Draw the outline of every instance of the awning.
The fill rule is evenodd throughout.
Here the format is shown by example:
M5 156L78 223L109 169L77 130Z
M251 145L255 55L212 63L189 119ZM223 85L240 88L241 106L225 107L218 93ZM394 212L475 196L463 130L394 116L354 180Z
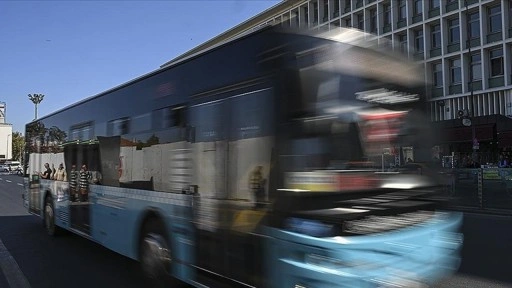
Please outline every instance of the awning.
M498 146L500 148L512 147L512 131L503 131L497 134Z
M471 142L473 137L472 136L472 127L457 127L453 128L448 128L444 129L443 137L442 142ZM494 124L489 125L479 125L474 127L475 131L475 137L479 142L484 141L491 141L495 139L494 134Z

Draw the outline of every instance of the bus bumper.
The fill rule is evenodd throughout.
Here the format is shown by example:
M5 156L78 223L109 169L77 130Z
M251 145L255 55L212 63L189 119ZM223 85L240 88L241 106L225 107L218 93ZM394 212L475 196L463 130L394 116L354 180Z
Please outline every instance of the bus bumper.
M272 228L267 228L268 241L266 246L269 260L266 264L268 279L267 287L290 287L294 288L317 287L426 287L455 272L461 263L459 254L463 241L463 236L458 232L462 221L462 213L441 212L427 222L391 232L360 236L319 238L304 235Z

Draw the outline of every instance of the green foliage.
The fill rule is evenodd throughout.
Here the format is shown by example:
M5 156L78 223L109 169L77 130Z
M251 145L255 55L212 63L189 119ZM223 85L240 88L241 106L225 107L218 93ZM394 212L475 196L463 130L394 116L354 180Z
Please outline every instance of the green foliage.
M14 132L12 135L12 156L13 160L20 161L23 155L23 153L25 145L25 140L23 136L20 132Z
M159 144L159 138L154 134L151 136L150 136L146 142L138 141L137 142L136 149L138 150L142 150L142 148L147 147L149 147L153 145Z

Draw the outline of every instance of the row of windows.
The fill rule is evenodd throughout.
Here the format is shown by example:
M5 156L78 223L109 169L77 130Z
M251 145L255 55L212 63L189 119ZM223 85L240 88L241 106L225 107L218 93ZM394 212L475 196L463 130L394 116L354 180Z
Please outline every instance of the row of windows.
M480 19L479 12L477 11L469 14L467 18L467 27L468 43L465 45L478 46L472 43L472 40L476 40L479 44L480 32ZM459 44L461 41L460 18L452 18L446 20L448 45ZM491 36L501 32L502 28L500 6L490 7L488 11L495 11L489 14L488 29L489 35ZM442 45L441 23L434 23L429 25L430 31L430 49L440 49ZM414 48L416 52L424 52L423 29L418 30L413 30L414 38ZM407 34L399 35L399 39L401 43L407 41ZM501 40L501 37L489 37L488 42L493 42L497 40ZM401 46L406 46L406 44Z
M148 113L132 117L124 117L112 120L107 123L107 136L118 136L133 133L137 133L146 132L150 130L157 130L175 127L183 127L185 124L185 109L181 106L173 106L153 111L153 113ZM92 139L94 136L94 128L92 123L86 123L73 126L70 132L70 140L83 140Z
M443 69L443 65L442 62L437 62L431 63L432 79L433 86L438 88L443 87L443 71L448 71L449 75L449 84L452 85L462 84L462 71L461 58L458 56L453 58L449 58L447 62L448 70ZM491 78L504 76L504 58L503 49L501 46L485 50L483 50L484 57L487 57L489 66L488 75ZM477 51L465 56L467 63L468 78L470 82L480 81L483 79L482 58L482 51Z
M350 27L355 27L368 32L377 33L377 27L379 23L382 27L380 35L390 31L392 24L395 24L394 29L398 29L419 22L423 20L423 9L429 9L429 19L441 14L431 12L440 10L440 0L434 0L427 1L419 0L398 0L396 1L384 1L377 5L372 5L363 10L341 17L341 23L332 22L335 26ZM323 0L318 0L309 2L293 9L269 21L270 22L279 22L287 26L308 27L322 23L326 23L340 17L340 7L345 12L351 12L350 3L355 1ZM501 31L502 22L501 19L502 1L497 0L487 4L485 12L489 18L489 26L491 32ZM503 1L503 9L509 11L509 16L512 9L512 0ZM450 7L459 8L458 0L446 0L446 7ZM468 5L479 2L476 0L467 0ZM512 24L512 17L509 17L509 24ZM459 7L464 9L464 1ZM410 21L406 18L411 14Z
M228 138L233 139L243 139L268 135L273 123L272 106L273 97L270 89L264 89L229 97L220 101L214 101L186 108L182 106L170 106L137 116L125 117L111 120L96 127L96 131L104 131L106 136L116 136L166 132L168 128L183 128L187 126L194 135L187 135L198 141L215 141ZM72 126L70 130L70 140L86 140L93 139L95 135L95 123L89 122ZM176 129L169 129L173 131L183 136L183 130ZM106 125L106 131L101 129ZM99 132L103 136L103 132Z

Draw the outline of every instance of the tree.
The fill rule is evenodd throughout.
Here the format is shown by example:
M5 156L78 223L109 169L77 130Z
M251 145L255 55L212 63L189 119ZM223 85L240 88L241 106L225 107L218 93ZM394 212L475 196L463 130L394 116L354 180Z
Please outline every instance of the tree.
M150 146L159 144L159 139L154 133L153 135L149 137L147 141L145 143L139 140L138 142L137 140L137 150L142 150L142 148L146 147L150 147Z
M13 160L20 161L22 160L25 144L25 140L23 136L20 132L13 132L12 137L12 156Z

